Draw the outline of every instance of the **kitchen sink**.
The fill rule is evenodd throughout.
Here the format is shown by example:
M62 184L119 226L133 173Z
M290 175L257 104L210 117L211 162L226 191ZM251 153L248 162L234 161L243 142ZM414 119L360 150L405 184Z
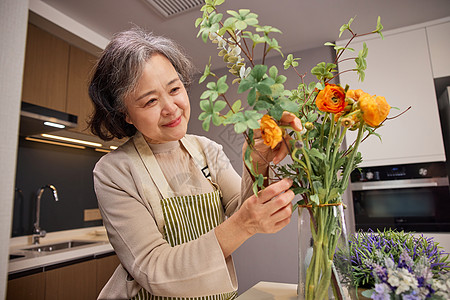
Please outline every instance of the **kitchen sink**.
M26 256L24 255L14 254L10 254L9 257L10 260L16 259L18 258L22 258Z
M67 249L72 248L89 245L97 243L102 243L98 241L80 241L70 240L72 241L58 242L60 243L48 244L39 246L35 246L27 248L22 249L22 250L39 252L50 252L54 251Z

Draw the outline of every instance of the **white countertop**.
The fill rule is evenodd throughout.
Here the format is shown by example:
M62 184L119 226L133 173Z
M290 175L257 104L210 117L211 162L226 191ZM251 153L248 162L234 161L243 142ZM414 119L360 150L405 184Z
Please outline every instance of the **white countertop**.
M273 282L269 282L261 281L252 287L237 298L237 300L297 300L297 284L279 283Z
M47 253L25 250L22 249L37 246L31 244L31 236L23 236L10 239L10 254L26 254L25 258L17 258L9 261L9 274L15 273L56 264L91 256L108 253L113 251L112 247L109 243L104 227L103 226L78 229L47 233L46 237L40 239L40 245L52 244L71 240L82 241L91 241L96 243L86 245Z

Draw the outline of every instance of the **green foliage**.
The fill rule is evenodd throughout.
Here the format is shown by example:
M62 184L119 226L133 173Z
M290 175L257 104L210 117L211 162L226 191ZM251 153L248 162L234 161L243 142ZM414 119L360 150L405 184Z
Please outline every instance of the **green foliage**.
M293 67L294 68L298 66L298 64L297 60L299 60L302 58L294 58L292 54L289 54L283 64L285 70L289 68L289 67Z
M363 44L363 48L359 53L357 58L355 58L356 66L356 70L359 76L359 78L361 82L364 81L365 77L365 71L367 67L367 64L366 60L368 53L368 49L366 43L364 42Z
M276 51L283 57L280 45L273 35L282 33L279 29L268 25L259 24L258 15L248 9L226 10L228 17L224 18L218 8L225 0L207 0L201 10L203 15L194 22L199 29L198 35L205 42L209 39L217 45L218 55L222 57L231 75L222 77L206 84L206 89L201 96L200 106L202 111L199 117L205 130L209 130L211 123L216 126L232 124L236 133L245 135L247 141L253 144L253 130L260 128L259 121L264 114L270 115L279 124L284 112L291 112L300 118L304 127L309 127L301 132L294 132L291 126L283 126L292 137L292 163L287 167L278 167L274 170L278 178L289 176L294 179L293 190L297 193L304 193L316 205L322 203L337 202L348 183L343 178L349 175L349 171L354 169L361 160L361 154L353 149L359 145L351 146L345 151L339 150L346 132L334 119L334 115L320 112L315 105L315 99L319 92L333 79L338 75L337 62L320 62L309 72L317 77L317 82L304 83L304 75L299 74L296 69L300 59L289 54L283 62L283 71L292 67L299 76L300 82L295 90L286 90L285 85L288 78L275 66L265 65L265 59L271 51ZM255 178L254 192L261 189L266 179L259 176L255 171L251 159L251 147L248 147L243 159ZM364 80L364 72L367 66L366 58L368 53L367 47L364 43L363 48L355 59L356 66L354 70L359 76L360 80ZM239 100L230 102L225 95L230 86L226 80L238 83L237 92L246 95L244 104ZM352 35L352 39L358 35L350 28L355 18L351 18L347 23L340 27L339 36L348 30ZM209 62L198 82L203 83L210 76L216 77ZM355 51L347 45L343 47L330 42L324 45L334 47L338 57L345 51ZM379 18L374 32L381 34L382 26ZM372 135L376 133L363 126L359 129ZM262 59L254 58L254 53L262 54ZM261 60L261 64L254 63Z
M311 74L315 75L318 79L322 81L326 79L330 79L334 78L333 72L337 72L338 71L334 68L338 67L333 63L328 63L322 62L318 64L311 70Z
M255 13L251 13L249 9L239 9L239 11L237 12L232 10L228 10L227 13L232 16L228 18L227 18L224 23L224 27L230 27L239 30L244 30L249 26L254 26L258 24L258 17Z
M341 26L339 36L340 38L343 33L344 32L347 30L351 31L350 26L354 20L354 18L351 18L348 23L345 24Z

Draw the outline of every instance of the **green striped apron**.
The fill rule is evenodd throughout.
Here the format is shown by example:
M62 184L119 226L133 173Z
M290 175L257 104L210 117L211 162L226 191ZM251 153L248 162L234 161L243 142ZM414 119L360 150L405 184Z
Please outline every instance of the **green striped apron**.
M218 186L208 179L214 187L214 191L209 193L195 195L171 197L163 198L160 202L164 219L164 239L173 247L196 239L208 232L224 221L224 213L221 198L222 195ZM228 300L237 298L237 291L223 294L199 297L170 297L156 296L152 295L144 289L141 289L137 295L130 300ZM162 184L166 187L168 186L167 182ZM166 180L163 178L159 180Z

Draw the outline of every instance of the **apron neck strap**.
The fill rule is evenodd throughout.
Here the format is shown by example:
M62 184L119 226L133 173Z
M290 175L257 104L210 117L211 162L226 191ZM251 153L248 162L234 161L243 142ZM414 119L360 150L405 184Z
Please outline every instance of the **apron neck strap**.
M134 143L142 161L156 186L161 194L162 198L167 198L174 194L164 175L150 147L144 137L140 132L137 132L134 138ZM180 140L183 146L188 152L193 159L195 165L201 170L204 175L208 178L209 172L206 161L206 159L201 148L194 136L185 136Z

